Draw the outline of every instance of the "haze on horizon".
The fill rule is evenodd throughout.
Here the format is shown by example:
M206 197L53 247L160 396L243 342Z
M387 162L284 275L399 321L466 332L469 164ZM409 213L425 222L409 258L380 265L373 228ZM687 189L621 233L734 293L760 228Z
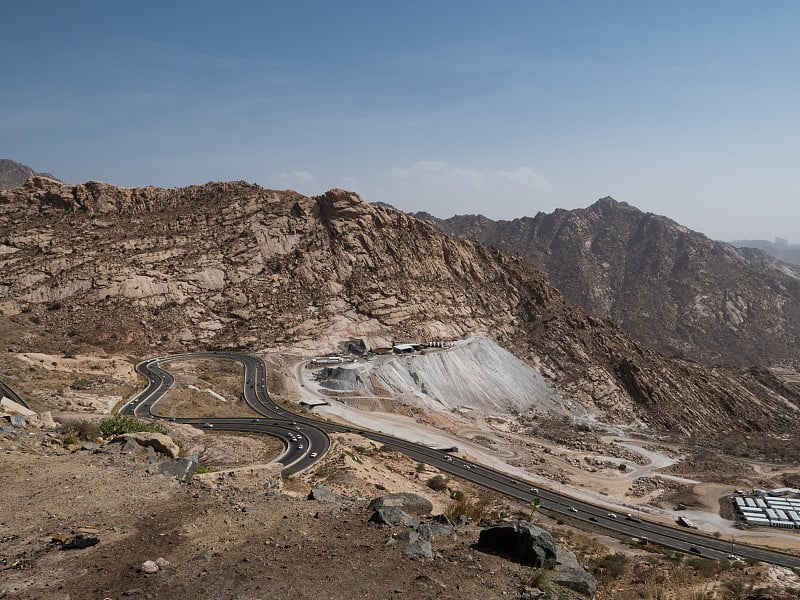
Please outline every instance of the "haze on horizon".
M766 6L740 0L656 3L632 1L512 1L493 6L471 1L385 3L339 2L198 2L72 3L35 1L7 6L0 27L3 84L0 88L0 154L73 183L96 179L124 186L181 186L215 180L242 180L313 195L335 186L357 191L366 201L385 201L404 211L426 211L441 217L474 212L500 220L586 206L606 195L665 216L716 239L800 239L800 184L797 179L800 90L799 3L779 0Z

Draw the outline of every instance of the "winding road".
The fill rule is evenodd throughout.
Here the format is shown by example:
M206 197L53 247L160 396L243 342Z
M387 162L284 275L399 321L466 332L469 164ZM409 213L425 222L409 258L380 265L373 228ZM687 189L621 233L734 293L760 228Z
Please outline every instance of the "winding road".
M0 398L5 397L22 406L26 408L30 408L24 400L6 384L0 381Z
M634 537L656 543L682 553L699 555L714 559L726 559L730 554L787 567L800 567L800 558L792 554L720 539L683 528L671 527L631 515L617 514L606 508L577 499L552 489L537 488L532 484L477 463L465 460L436 449L374 431L320 421L286 411L272 401L266 389L266 365L258 356L222 351L172 355L148 359L138 364L135 369L149 381L147 387L119 411L123 414L140 417L166 419L158 410L158 403L174 382L173 376L159 365L175 360L210 358L236 361L243 364L245 371L242 396L249 406L262 416L255 418L170 418L175 421L213 430L246 431L263 433L281 439L285 446L284 453L276 460L284 465L283 474L287 476L302 471L324 456L330 447L328 434L347 432L357 434L381 444L386 444L419 462L434 466L441 471L526 502L531 502L538 498L542 508L558 514L585 529L609 530L622 537Z

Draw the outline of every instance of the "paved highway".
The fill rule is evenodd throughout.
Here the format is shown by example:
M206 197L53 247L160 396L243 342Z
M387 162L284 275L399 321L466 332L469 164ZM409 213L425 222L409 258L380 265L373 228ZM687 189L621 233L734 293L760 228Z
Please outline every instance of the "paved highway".
M330 440L326 432L320 428L314 420L287 413L272 401L266 389L266 366L260 358L243 354L227 352L207 352L203 353L189 353L152 358L138 364L135 369L149 381L147 387L120 410L121 414L145 418L168 419L158 411L158 404L174 383L174 377L160 365L170 361L209 358L235 361L242 364L245 370L242 387L242 397L253 410L262 416L257 418L204 418L200 419L176 418L172 420L208 430L253 431L279 438L285 445L284 453L276 460L284 465L283 475L288 476L307 468L324 455L330 449Z
M173 419L211 430L255 431L277 437L285 443L285 452L277 459L285 466L283 473L287 476L307 468L326 453L331 445L327 433L351 432L396 449L413 459L436 467L442 471L515 498L529 502L539 497L542 508L562 515L589 528L606 529L624 537L646 538L648 542L660 544L676 551L717 559L726 559L730 554L788 567L800 567L800 558L791 554L740 543L733 546L729 540L719 539L684 528L672 527L615 511L577 499L551 489L542 488L487 467L432 448L373 431L324 422L288 412L272 402L266 390L266 367L262 360L255 356L230 352L210 352L173 355L149 359L137 365L136 370L149 380L148 387L121 410L123 414L164 419L157 411L157 405L175 379L159 365L172 360L204 358L226 359L242 363L245 369L242 396L251 408L263 416L256 418Z

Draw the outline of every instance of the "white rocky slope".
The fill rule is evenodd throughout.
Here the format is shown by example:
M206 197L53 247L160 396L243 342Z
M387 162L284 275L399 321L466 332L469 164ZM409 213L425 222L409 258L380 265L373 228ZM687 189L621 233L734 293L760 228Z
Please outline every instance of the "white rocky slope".
M384 359L368 367L368 372L359 374L359 382L371 382L372 392L378 395L387 391L396 399L430 410L477 410L487 414L498 413L513 414L518 413L561 414L581 417L587 414L582 406L556 390L540 372L502 348L485 335L478 335L458 342L450 349L413 355L399 355ZM331 370L334 380L328 379L324 386L330 389L346 390L352 386L352 377L345 376L354 369Z

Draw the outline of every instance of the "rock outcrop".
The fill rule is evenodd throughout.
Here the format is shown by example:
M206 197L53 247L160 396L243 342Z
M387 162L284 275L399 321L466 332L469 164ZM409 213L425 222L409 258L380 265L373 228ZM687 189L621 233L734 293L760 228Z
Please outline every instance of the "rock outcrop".
M556 545L550 533L525 521L515 521L486 528L481 531L478 542L475 546L478 550L502 556L508 559L521 564L538 568L554 569L556 565L557 554Z
M571 589L592 599L596 592L596 580L578 562L575 554L556 545L550 533L525 521L515 521L486 528L481 531L475 548L481 551L502 556L520 564L536 568L554 570L553 582L557 584Z
M378 497L372 500L368 506L369 510L375 510L396 508L413 515L429 515L433 508L432 503L426 498L417 494L400 492L386 495Z

